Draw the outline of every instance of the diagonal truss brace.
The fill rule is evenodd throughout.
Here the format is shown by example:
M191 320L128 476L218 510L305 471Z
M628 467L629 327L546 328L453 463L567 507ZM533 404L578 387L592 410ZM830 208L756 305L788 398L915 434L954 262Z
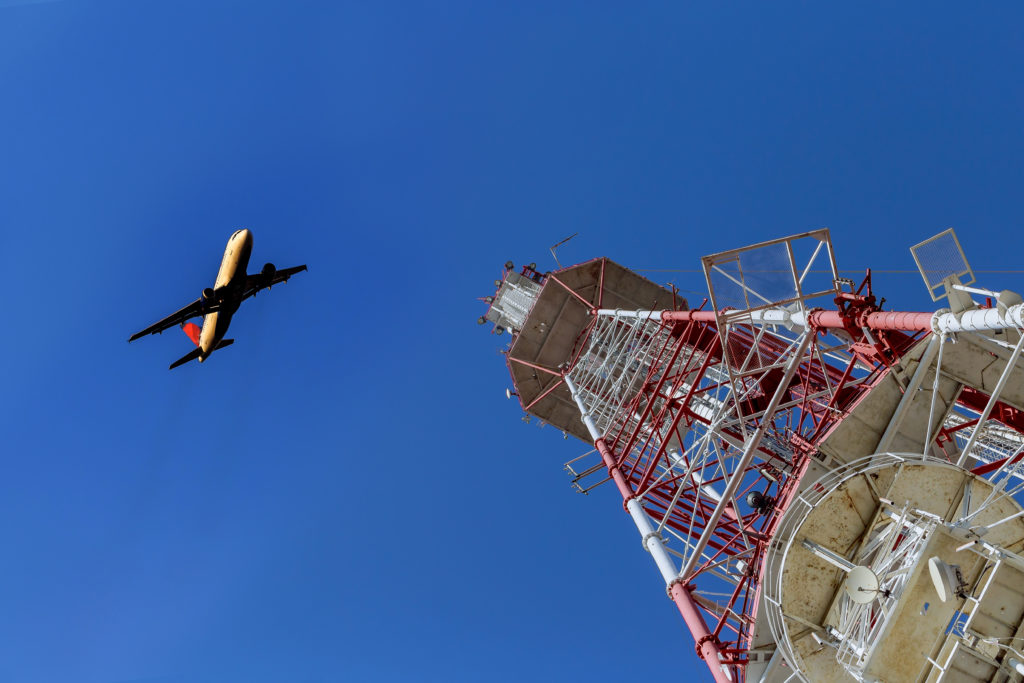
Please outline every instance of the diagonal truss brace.
M765 415L756 429L747 440L743 454L722 494L722 500L716 507L710 518L706 522L704 530L691 551L690 558L678 576L685 580L692 574L718 523L742 482L743 474L750 465L764 435L771 423L771 419L786 393L786 389L803 360L809 345L815 334L812 329L803 333L796 350L788 360L783 378L776 389L765 411Z

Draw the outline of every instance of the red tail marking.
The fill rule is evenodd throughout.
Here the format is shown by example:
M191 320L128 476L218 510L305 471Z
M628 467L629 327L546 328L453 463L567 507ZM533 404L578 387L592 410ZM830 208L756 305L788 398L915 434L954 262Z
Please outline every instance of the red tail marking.
M199 346L200 342L200 338L201 328L194 323L189 322L182 325L183 330L196 346Z

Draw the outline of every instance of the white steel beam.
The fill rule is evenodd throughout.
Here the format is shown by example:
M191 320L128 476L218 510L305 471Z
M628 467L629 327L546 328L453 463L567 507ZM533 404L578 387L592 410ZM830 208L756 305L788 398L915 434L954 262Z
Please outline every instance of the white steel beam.
M729 667L725 665L716 638L710 634L704 621L688 588L677 579L674 562L667 551L663 537L655 531L638 498L630 495L620 472L615 471L619 474L616 482L625 498L628 511L642 537L644 545L652 556L666 584L667 589L697 643L701 656L705 661L716 683L734 683ZM566 374L564 378L566 386L581 412L582 419L610 470L614 463L610 458L601 433L591 417L583 400L571 378Z
M876 452L888 452L892 442L899 430L907 411L915 399L919 389L938 350L940 337L933 334L930 338L914 374L903 395L877 447Z

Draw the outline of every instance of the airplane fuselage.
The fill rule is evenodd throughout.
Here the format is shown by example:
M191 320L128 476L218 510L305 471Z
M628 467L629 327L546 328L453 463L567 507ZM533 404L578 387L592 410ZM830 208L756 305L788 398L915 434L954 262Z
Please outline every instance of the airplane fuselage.
M213 289L215 296L221 303L218 311L207 313L204 317L199 341L200 353L198 359L201 363L213 352L224 337L230 324L233 315L240 305L246 286L248 264L252 249L253 240L251 232L246 228L235 232L228 241Z
M203 290L200 297L176 311L129 337L129 342L151 334L159 334L173 326L179 326L196 346L191 351L169 365L171 370L193 360L203 361L215 351L233 343L235 339L226 339L225 335L234 315L243 301L263 290L270 290L273 286L288 282L291 277L308 269L306 264L278 269L271 263L267 262L258 273L248 274L247 270L253 245L253 237L248 229L239 229L229 238L214 285ZM189 321L202 317L201 326Z

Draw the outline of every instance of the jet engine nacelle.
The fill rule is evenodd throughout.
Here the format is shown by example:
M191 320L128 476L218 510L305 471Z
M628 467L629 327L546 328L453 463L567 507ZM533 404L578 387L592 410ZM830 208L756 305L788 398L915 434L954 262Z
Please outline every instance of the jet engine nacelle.
M262 275L268 278L273 278L276 272L276 268L273 263L267 262L263 267L261 271Z
M215 297L215 293L213 288L208 287L203 290L201 296L204 302L205 303L212 302Z

